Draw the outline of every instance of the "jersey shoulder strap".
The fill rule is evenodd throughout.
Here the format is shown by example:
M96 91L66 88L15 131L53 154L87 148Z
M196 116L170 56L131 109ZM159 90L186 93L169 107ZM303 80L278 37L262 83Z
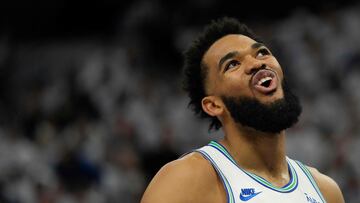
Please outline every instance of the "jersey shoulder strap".
M321 202L326 203L314 179L308 169L300 162L291 159L287 157L287 160L290 177L289 183L282 187L277 187L273 185L265 179L255 174L249 172L239 167L226 148L219 143L214 141L212 141L207 145L194 151L201 154L204 158L208 160L216 171L222 182L227 196L228 202L235 203L240 201L239 197L247 195L248 196L253 196L259 193L263 193L255 198L260 201L263 197L268 199L277 200L281 202L289 202L291 200L296 200L300 197L302 199L306 199L310 202ZM318 201L312 201L316 199Z

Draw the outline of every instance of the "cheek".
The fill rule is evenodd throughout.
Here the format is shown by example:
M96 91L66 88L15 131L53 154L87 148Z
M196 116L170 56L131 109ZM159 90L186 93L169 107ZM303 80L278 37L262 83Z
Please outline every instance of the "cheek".
M225 75L222 81L222 92L226 94L227 95L239 96L244 95L248 95L250 94L250 90L249 85L250 77L247 75L243 73L235 73L231 74Z
M284 74L280 64L279 63L276 59L275 57L273 57L269 58L266 62L266 63L270 69L271 68L274 72L275 71L278 77L280 84L281 86L281 83L284 77Z
M282 79L284 75L283 72L283 71L280 64L279 63L274 57L273 60L270 61L271 68L272 67L273 67L277 73L280 78L281 79Z

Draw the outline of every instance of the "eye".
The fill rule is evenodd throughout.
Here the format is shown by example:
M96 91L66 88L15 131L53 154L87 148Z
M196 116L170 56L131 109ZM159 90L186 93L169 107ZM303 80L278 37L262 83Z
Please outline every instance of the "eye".
M263 48L259 50L258 49L257 56L258 57L262 57L266 55L270 55L270 51L268 49L264 48Z
M240 65L240 62L236 60L231 60L225 67L224 71L226 71L239 65Z

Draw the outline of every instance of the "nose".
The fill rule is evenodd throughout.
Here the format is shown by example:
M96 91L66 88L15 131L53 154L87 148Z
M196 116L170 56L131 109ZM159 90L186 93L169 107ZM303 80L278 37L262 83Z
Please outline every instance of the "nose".
M251 74L260 69L262 69L266 68L266 63L265 65L264 61L257 59L250 55L247 55L245 58L246 63L245 66L245 73L250 75Z

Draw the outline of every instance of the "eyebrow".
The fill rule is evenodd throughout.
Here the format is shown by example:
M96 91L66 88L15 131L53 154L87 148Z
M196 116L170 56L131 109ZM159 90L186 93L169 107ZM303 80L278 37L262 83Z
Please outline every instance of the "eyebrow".
M231 51L221 58L218 65L218 66L220 70L222 66L225 61L231 58L235 58L233 57L240 55L240 52L236 51ZM262 43L257 42L251 45L252 50L253 49L256 49L261 47L264 46L266 46Z
M232 51L226 54L226 55L221 58L218 65L218 66L220 70L222 66L225 61L231 58L235 58L233 57L240 55L240 52L236 51Z
M257 42L251 45L252 50L253 49L256 49L261 47L264 46L266 46L262 43Z

